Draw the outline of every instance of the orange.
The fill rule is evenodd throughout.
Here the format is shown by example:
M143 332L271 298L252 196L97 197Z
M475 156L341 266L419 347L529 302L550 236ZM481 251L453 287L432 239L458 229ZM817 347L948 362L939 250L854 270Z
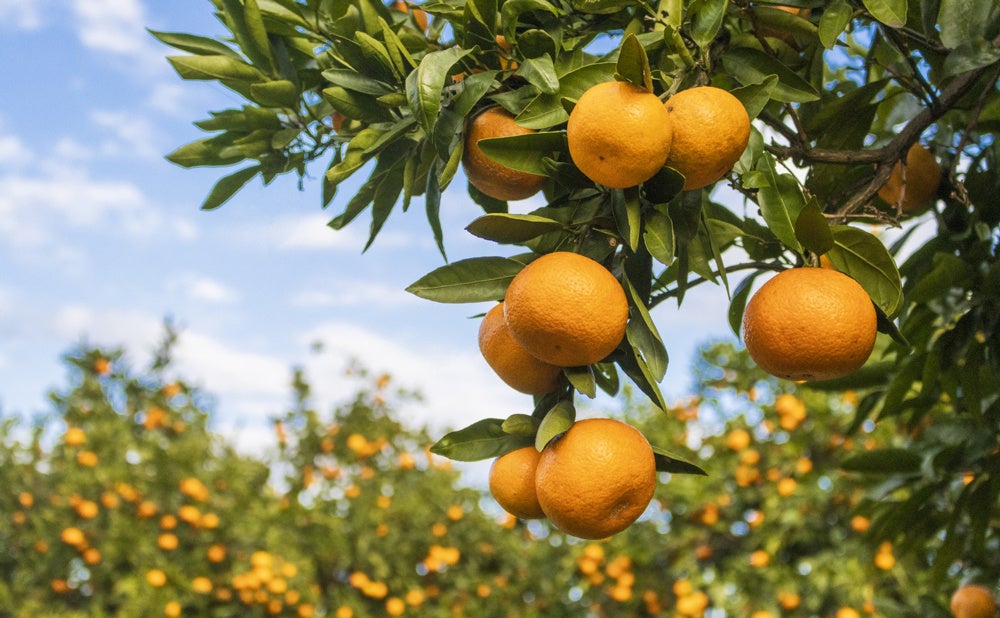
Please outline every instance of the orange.
M622 285L603 265L585 256L569 252L557 252L544 255L531 262L514 277L507 290L504 305L505 320L512 335L529 353L545 362L563 367L588 365L600 361L613 351L623 339L628 318L628 305Z
M671 149L671 126L668 114L657 96L643 88L626 82L614 81L596 84L583 93L569 115L566 134L571 158L576 167L594 182L613 188L625 188L637 185L649 179L661 169Z
M153 569L147 572L146 578L148 584L154 587L161 587L165 585L167 580L166 574L161 569Z
M901 162L897 162L892 171L889 180L878 190L878 195L894 209L898 203L903 214L917 214L926 208L935 197L941 180L941 169L933 154L926 148L918 143L914 143L907 153L905 171Z
M765 283L751 298L747 305L743 318L744 342L751 357L765 371L778 377L793 380L828 380L848 375L865 363L873 348L877 331L877 316L869 294L853 279L837 271L820 268L794 268L780 273Z
M534 446L526 446L507 453L494 460L489 473L489 488L494 499L507 512L521 519L536 519L544 517L536 492L535 473L540 454Z
M483 319L479 332L479 347L488 364L507 385L525 394L538 395L553 391L558 385L558 379L562 372L562 368L537 359L515 340L508 329L504 317L504 304L500 303L491 309Z
M678 171L685 176L684 190L698 189L714 183L725 175L740 157L748 144L750 133L750 119L741 101L724 89L710 86L702 86L682 90L668 99L664 105L669 115L672 134L672 145L665 165Z
M467 127L462 162L469 183L481 192L495 199L508 201L524 199L533 195L543 188L547 177L512 169L489 158L478 146L478 141L482 139L530 134L536 131L518 125L511 114L499 107L492 107L477 115Z
M428 26L428 16L426 12L421 9L417 8L408 3L403 0L395 0L390 6L391 9L397 11L405 13L411 13L414 21L421 31L426 31Z
M568 534L585 539L599 539L609 537L627 528L645 511L653 496L656 484L655 455L643 434L629 424L612 419L601 418L582 420L573 424L566 432L552 439L542 451L536 469L535 481L538 500L543 512L556 527Z
M993 593L985 586L971 584L962 586L955 591L950 602L951 611L955 618L994 618L997 611L997 604Z

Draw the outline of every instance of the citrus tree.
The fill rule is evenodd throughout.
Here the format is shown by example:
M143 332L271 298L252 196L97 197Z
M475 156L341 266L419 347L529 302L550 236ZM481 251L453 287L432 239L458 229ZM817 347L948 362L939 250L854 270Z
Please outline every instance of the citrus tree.
M181 147L167 157L182 166L241 166L218 181L201 207L217 208L258 175L265 184L281 173L305 178L313 165L325 170L316 190L324 208L335 204L334 230L367 219L371 246L392 211L422 203L429 231L444 256L443 195L462 166L471 197L484 211L466 230L505 247L498 254L447 263L409 286L412 293L437 302L504 302L502 324L511 342L490 366L522 353L558 369L525 410L506 419L483 419L438 441L435 452L457 459L485 459L533 444L540 450L574 423L574 398L633 384L659 409L670 409L659 389L668 355L649 310L665 302L681 302L693 285L716 284L735 333L744 333L756 364L788 380L836 379L824 387L864 391L845 430L849 436L872 421L908 438L840 463L880 479L871 488L873 522L901 548L933 547L929 560L938 574L997 550L995 518L1000 486L997 309L1000 269L996 263L1000 102L1000 11L995 2L876 0L773 3L718 0L454 0L384 5L377 0L216 0L214 6L229 35L215 39L187 33L153 32L160 41L186 53L167 58L183 79L216 81L246 99L240 107L215 111L196 124L211 135ZM825 265L815 284L796 283L755 305L757 283ZM699 472L700 467L672 455L651 435L657 470L674 473ZM618 280L612 292L588 266L545 267L568 254L584 255ZM511 213L507 204L541 192L542 207ZM350 196L337 191L354 176L363 178ZM803 348L789 369L771 363ZM843 304L848 289L871 302ZM568 293L550 280L582 281ZM903 230L886 246L886 227Z

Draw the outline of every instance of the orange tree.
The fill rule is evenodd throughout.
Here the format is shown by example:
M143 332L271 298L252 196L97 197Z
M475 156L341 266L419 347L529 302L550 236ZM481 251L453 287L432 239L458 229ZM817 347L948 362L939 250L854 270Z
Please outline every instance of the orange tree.
M823 263L854 278L874 302L881 339L869 364L829 388L865 388L848 433L875 421L909 437L850 461L853 468L882 478L871 490L873 522L901 548L932 547L929 560L938 575L997 550L995 518L1000 486L997 299L998 147L994 136L1000 117L1000 11L995 2L852 0L786 2L793 7L740 0L449 0L386 6L376 0L219 0L213 3L229 34L218 39L183 33L154 32L159 40L186 53L168 58L183 79L214 80L246 99L241 107L216 111L196 125L212 135L181 147L167 157L181 166L243 166L219 180L202 206L216 209L254 177L267 183L281 173L305 177L311 164L324 165L321 205L339 205L330 227L340 229L366 215L372 244L392 211L422 201L431 233L444 254L440 209L466 151L531 177L544 177L544 206L521 215L473 181L467 191L485 212L466 228L473 234L513 249L505 256L477 257L444 265L409 286L412 293L439 302L501 301L512 279L540 254L569 250L593 258L612 272L626 293L629 311L626 334L610 355L588 366L564 368L559 386L510 419L484 419L439 441L436 451L458 459L488 458L533 441L540 448L572 424L574 393L618 392L622 373L660 409L669 409L657 385L667 367L667 351L648 310L667 301L680 303L691 286L712 282L729 301L734 332L756 283L775 271ZM655 96L667 106L667 117L642 103L646 120L603 112L588 93L618 80L634 101ZM698 119L679 99L707 84L738 99L753 127L744 133L738 108ZM496 106L524 130L465 144L470 120ZM668 473L698 471L657 446L657 466ZM872 232L895 225L907 231L888 247ZM338 195L338 186L353 175L366 176L352 195ZM818 312L810 322L820 331L838 316ZM576 131L580 117L600 120ZM669 152L652 141L675 140ZM671 127L671 113L686 120Z

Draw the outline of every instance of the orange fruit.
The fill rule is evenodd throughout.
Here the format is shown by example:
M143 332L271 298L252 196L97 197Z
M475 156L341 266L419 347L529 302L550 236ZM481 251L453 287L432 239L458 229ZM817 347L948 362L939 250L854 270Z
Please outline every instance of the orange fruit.
M941 180L941 169L933 154L926 148L918 143L913 143L906 156L905 177L902 162L897 162L892 171L889 180L878 190L878 195L894 209L898 203L903 214L917 214L925 209L935 197Z
M775 376L791 380L828 380L848 375L865 363L873 348L877 331L877 316L869 295L854 279L837 271L820 268L794 268L780 273L765 283L751 298L746 307L743 320L744 342L751 357L765 371Z
M536 519L544 517L536 492L535 473L540 454L534 446L526 446L507 453L495 459L491 467L489 477L489 488L494 499L507 512L521 519Z
M396 0L390 4L390 8L393 10L405 13L411 13L414 21L421 31L426 31L428 27L428 16L426 12L418 8L403 0Z
M600 361L613 351L623 339L628 318L628 304L621 283L602 265L589 257L569 252L555 252L538 257L515 276L507 289L504 304L504 315L511 334L529 353L545 362L563 367L588 365Z
M955 618L994 618L997 611L997 604L993 593L985 586L970 584L959 588L954 592L950 602L951 611Z
M614 81L596 84L583 93L569 115L566 133L570 155L574 164L592 181L613 188L625 188L637 185L649 179L661 169L671 149L671 122L666 110L656 95L643 88L626 82Z
M653 496L656 484L655 458L652 449L643 434L629 424L612 419L601 418L582 420L573 424L566 432L552 439L542 451L536 469L535 481L538 500L543 512L556 527L568 534L586 539L606 538L627 528L645 511Z
M519 63L509 58L513 50L511 43L507 40L505 36L499 34L495 36L495 40L501 52L499 56L499 61L500 67L504 70L517 70Z
M499 107L492 107L477 115L468 126L465 135L465 142L462 160L465 173L470 184L483 193L498 200L520 200L531 196L541 190L547 179L546 177L512 169L489 158L478 146L479 140L500 137L505 137L529 134L536 131L518 125L511 114Z
M712 184L724 176L733 166L740 157L748 144L750 133L750 119L741 101L724 89L710 86L701 86L683 90L670 97L664 104L669 115L672 134L672 143L666 165L685 175L684 190L693 190Z
M562 372L562 368L542 361L533 356L513 338L507 326L504 317L504 304L500 303L492 308L485 316L480 326L479 335L479 347L487 363L508 386L525 394L538 395L553 391L558 385L558 379Z

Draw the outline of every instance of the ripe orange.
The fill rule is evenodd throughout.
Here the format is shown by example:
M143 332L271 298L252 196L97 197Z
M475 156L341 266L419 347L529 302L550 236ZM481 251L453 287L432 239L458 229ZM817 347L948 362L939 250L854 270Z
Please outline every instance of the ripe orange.
M516 275L508 287L504 304L504 315L511 334L530 354L550 364L566 367L587 365L600 361L613 351L623 339L628 318L628 305L622 285L603 265L585 256L569 252L556 252L541 256L529 264Z
M504 304L500 303L492 308L485 316L480 326L479 335L479 347L488 364L507 385L525 394L538 395L553 391L558 385L558 379L562 372L561 367L544 362L533 356L520 344L514 338L507 327L504 317Z
M969 584L958 588L954 593L950 602L951 611L955 618L994 618L997 611L997 604L993 593L987 588L981 585Z
M744 339L749 354L762 369L775 376L791 380L828 380L848 375L865 363L873 348L877 331L877 316L869 295L855 280L837 271L820 268L794 268L780 273L764 284L751 298L747 305L743 319Z
M482 139L530 134L536 131L519 126L511 114L499 107L492 107L477 115L467 127L462 162L469 183L483 193L498 200L520 200L531 196L541 190L547 179L547 177L511 169L487 157L478 146L478 141Z
M540 454L534 446L527 446L509 452L494 460L490 470L489 479L490 492L498 504L507 512L521 519L535 519L544 517L536 492L535 473Z
M668 99L664 105L669 115L672 134L672 144L666 165L685 175L684 190L692 190L704 187L717 181L729 171L740 157L748 144L750 133L750 119L741 101L724 89L710 86L702 86L682 90Z
M935 197L941 180L941 168L931 151L916 142L909 150L906 157L905 178L902 162L896 162L889 179L878 191L878 195L894 209L899 202L901 211L906 214L917 214L930 204Z
M579 99L569 116L566 133L570 155L573 162L586 176L595 182L613 188L625 188L637 185L647 180L661 169L671 149L671 123L667 112L656 95L641 87L626 82L612 81L597 84L588 89Z
M655 461L653 451L643 434L628 424L612 419L587 419L575 423L563 434L550 441L543 450L537 464L535 480L538 500L543 512L555 526L568 534L587 539L606 538L627 528L645 511L653 496L656 484Z

